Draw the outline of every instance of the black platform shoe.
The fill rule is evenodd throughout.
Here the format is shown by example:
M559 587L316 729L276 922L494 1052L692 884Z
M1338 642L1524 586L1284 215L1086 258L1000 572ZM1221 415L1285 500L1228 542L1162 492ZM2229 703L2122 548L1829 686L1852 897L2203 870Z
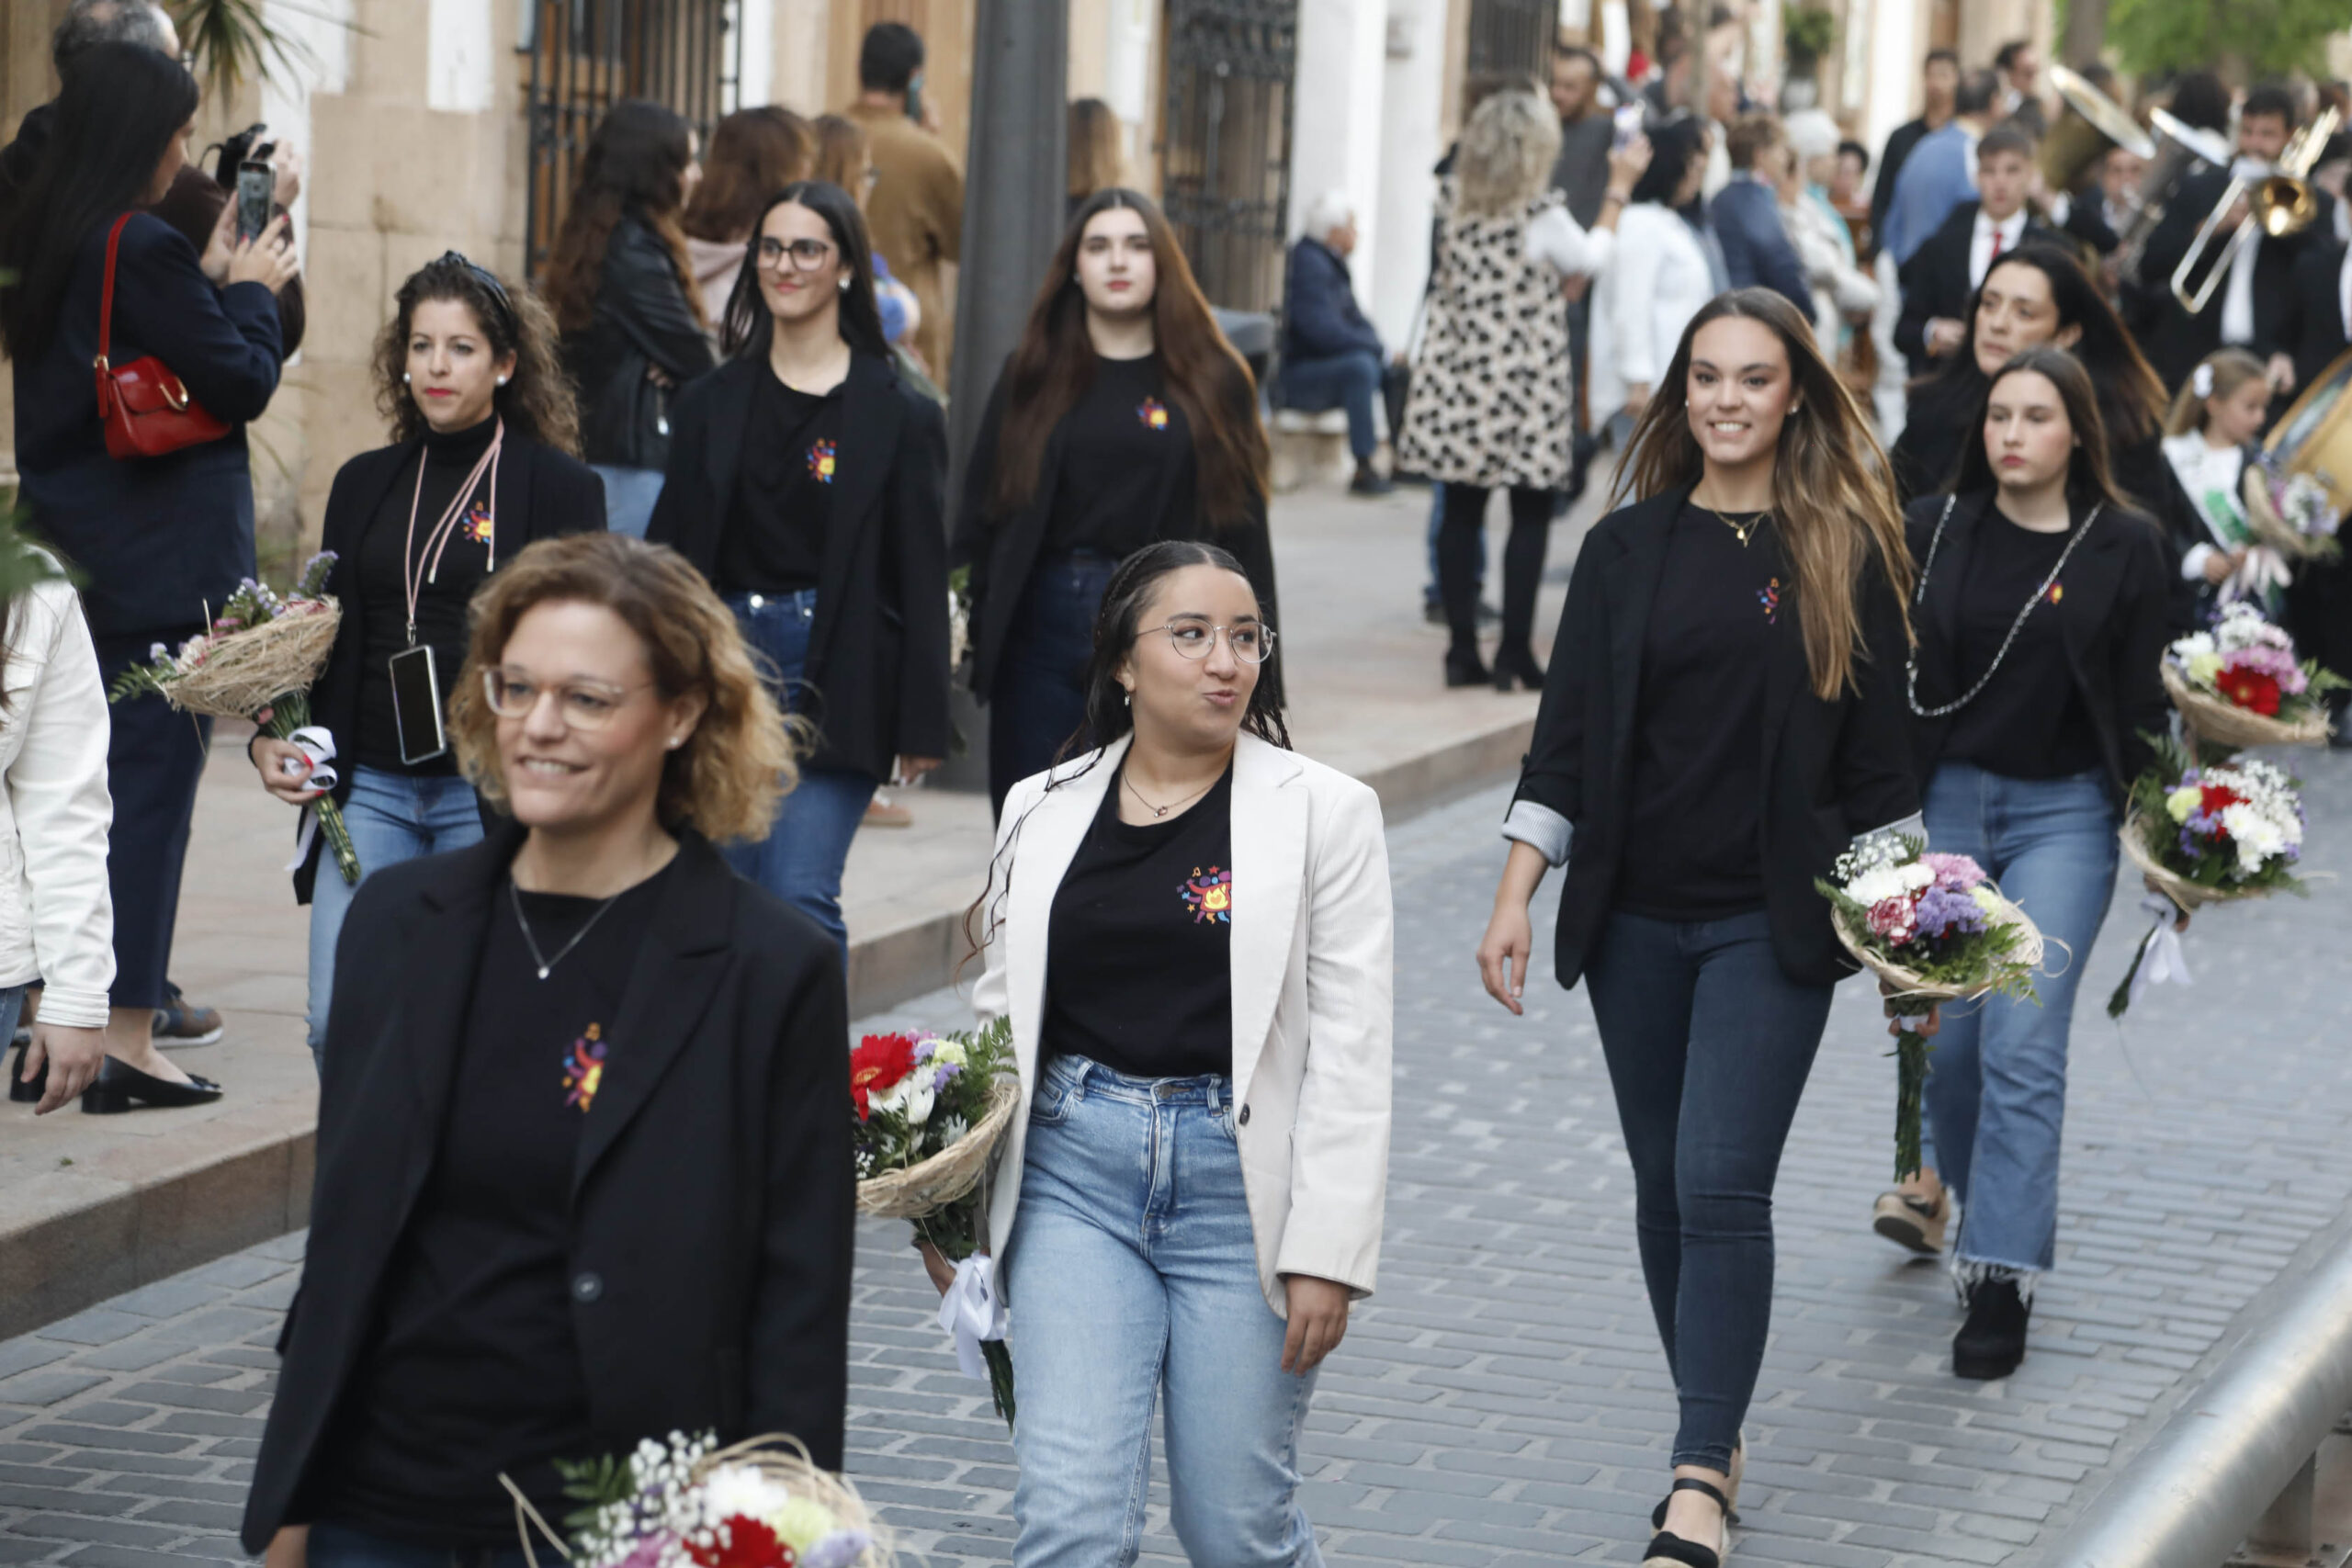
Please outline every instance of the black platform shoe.
M1720 1568L1728 1555L1730 1506L1724 1493L1712 1483L1693 1477L1676 1478L1669 1490L1669 1502L1672 1492L1697 1491L1714 1500L1724 1511L1724 1519L1719 1525L1717 1544L1712 1547L1689 1540L1662 1529L1668 1505L1663 1501L1652 1517L1657 1532L1645 1551L1641 1568Z
M125 1112L137 1107L176 1108L209 1103L222 1097L220 1085L191 1074L189 1082L183 1084L148 1075L109 1055L105 1059L99 1077L81 1096L81 1109L86 1114L112 1114Z
M2030 1304L2024 1297L2016 1278L1992 1275L1974 1282L1968 1288L1968 1316L1953 1339L1953 1371L1959 1378L1981 1381L2003 1378L2012 1373L2025 1358Z
M1466 659L1458 659L1449 652L1444 666L1445 684L1450 688L1463 688L1487 684L1493 678L1492 672L1474 653Z
M1498 649L1492 667L1494 684L1498 692L1508 693L1512 690L1514 682L1532 692L1541 692L1546 673L1529 649L1522 647L1515 649L1508 648Z
M37 1103L45 1093L48 1066L46 1060L40 1070L28 1081L22 1075L28 1050L28 1044L18 1044L14 1061L9 1070L8 1097L12 1102Z

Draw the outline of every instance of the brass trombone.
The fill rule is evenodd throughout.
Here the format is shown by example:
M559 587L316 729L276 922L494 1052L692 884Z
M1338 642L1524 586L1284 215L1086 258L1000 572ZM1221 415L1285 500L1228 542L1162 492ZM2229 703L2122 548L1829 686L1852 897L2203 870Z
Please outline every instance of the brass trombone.
M2306 177L2342 119L2339 111L2331 107L2290 139L2271 174L2258 178L2233 177L2202 223L2169 281L2174 296L2193 315L2202 312L2245 246L2259 235L2279 239L2299 232L2312 222L2319 211L2318 198ZM2217 236L2223 220L2242 197L2249 209L2223 244L2203 282L2192 292L2188 281Z

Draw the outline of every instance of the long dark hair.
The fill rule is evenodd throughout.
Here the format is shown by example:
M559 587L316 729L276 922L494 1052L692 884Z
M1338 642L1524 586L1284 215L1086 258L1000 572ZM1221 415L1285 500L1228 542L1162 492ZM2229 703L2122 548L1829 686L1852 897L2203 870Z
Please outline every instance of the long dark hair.
M854 201L841 187L822 181L806 180L788 185L760 209L745 243L747 251L724 311L723 349L731 357L765 357L774 334L774 318L762 293L759 278L758 251L767 215L782 205L799 205L824 220L848 271L849 288L839 295L837 321L842 337L854 351L884 358L889 355L875 292L871 246L865 222Z
M1874 559L1900 599L1907 603L1912 570L1886 454L1846 383L1817 348L1809 321L1784 298L1770 288L1747 288L1721 294L1692 317L1633 434L1617 476L1611 506L1696 485L1704 474L1704 454L1689 423L1688 379L1695 336L1708 324L1726 318L1756 321L1771 330L1783 344L1799 402L1783 423L1774 457L1772 516L1796 579L1799 615L1813 691L1828 701L1853 683L1857 665L1866 658L1856 592L1865 564Z
M2070 506L2079 511L2098 501L2120 513L2138 510L2119 491L2112 477L2106 427L2093 378L2085 366L2070 352L2048 344L2026 350L2007 361L1988 381L1984 395L1977 400L1956 472L1953 493L1968 494L1996 490L1997 480L1987 455L1984 428L1992 396L2005 379L2030 372L2047 378L2057 391L2076 443L2070 455L2066 488Z
M1085 299L1075 276L1084 231L1096 215L1115 209L1134 209L1143 220L1155 258L1154 332L1170 396L1186 417L1195 451L1200 498L1211 527L1220 531L1242 524L1268 493L1269 450L1265 432L1254 411L1254 387L1248 367L1226 341L1179 243L1157 205L1136 190L1114 186L1098 192L1080 206L1069 223L1004 374L1005 397L989 513L999 518L1024 505L1036 491L1046 446L1055 428L1085 392L1093 374L1094 357L1087 333Z
M427 425L402 378L415 308L429 300L457 301L469 307L494 358L514 352L517 363L508 383L493 392L493 407L515 435L577 456L580 449L578 408L572 385L560 366L552 313L534 293L511 289L492 274L453 250L417 270L398 289L394 313L378 336L373 365L377 406L386 418L395 443L416 438Z
M18 365L38 360L54 340L58 315L75 272L83 243L92 231L129 209L142 207L165 152L194 115L200 96L195 78L175 60L138 44L108 43L83 51L63 83L49 141L28 182L0 222L0 268L15 279L0 292L0 341Z
M809 122L783 106L764 105L729 113L716 125L704 162L705 174L684 209L682 225L687 235L708 242L730 243L741 239L748 228L755 230L763 206L786 186L809 176L816 143Z
M1629 204L1653 203L1670 208L1693 159L1706 156L1708 133L1705 120L1684 112L1649 129L1647 134L1653 152L1652 159L1630 194Z
M2059 330L2073 326L2079 333L2072 353L2091 375L2111 449L2142 444L2158 433L2166 405L2162 383L2113 310L2073 254L2047 240L2030 240L2005 254L1985 271L1987 282L2003 266L2024 265L2041 272L2048 281ZM1929 379L1948 384L1939 406L1962 406L1982 398L1985 378L1976 363L1974 331L1983 282L1970 299L1962 343L1948 367Z
M691 127L677 112L648 99L626 99L614 105L592 134L551 254L546 293L562 332L581 332L591 324L610 235L626 216L635 215L651 228L669 251L681 292L698 322L702 319L699 291L693 285L679 220L684 198L684 174L693 153Z

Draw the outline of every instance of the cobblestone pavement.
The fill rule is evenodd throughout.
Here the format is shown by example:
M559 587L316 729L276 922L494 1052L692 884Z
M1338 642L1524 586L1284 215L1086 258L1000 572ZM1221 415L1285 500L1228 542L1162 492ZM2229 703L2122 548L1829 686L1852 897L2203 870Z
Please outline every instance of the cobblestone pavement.
M2352 919L2352 757L2306 754L2315 897L2208 913L2188 941L2198 985L2151 994L2123 1038L2097 1011L2141 926L2125 895L2094 953L2075 1035L2059 1266L2039 1293L2030 1358L2016 1377L1986 1386L1952 1381L1946 1349L1958 1315L1947 1280L1867 1233L1867 1206L1886 1178L1892 1075L1863 987L1843 988L1780 1182L1781 1265L1773 1338L1747 1434L1752 1459L1737 1557L1830 1568L2026 1563L2032 1540L2134 1450L2218 1350L2238 1312L2338 1217L2352 1184L2352 1063L2340 1047L2352 1030L2339 957ZM1588 1008L1537 974L1524 1021L1484 1000L1470 957L1500 861L1492 790L1392 830L1400 954L1396 1132L1382 1287L1325 1371L1311 1422L1306 1500L1332 1563L1634 1562L1664 1480L1673 1407L1634 1259L1629 1181ZM273 1374L269 1346L301 1245L287 1236L0 1346L0 1560L132 1568L171 1558L227 1559ZM872 1225L860 1236L851 1470L901 1534L910 1563L972 1564L1010 1558L1012 1456L980 1384L957 1375L902 1227ZM897 1021L961 1022L961 1003L944 992L893 1012ZM1157 1488L1148 1560L1181 1562Z

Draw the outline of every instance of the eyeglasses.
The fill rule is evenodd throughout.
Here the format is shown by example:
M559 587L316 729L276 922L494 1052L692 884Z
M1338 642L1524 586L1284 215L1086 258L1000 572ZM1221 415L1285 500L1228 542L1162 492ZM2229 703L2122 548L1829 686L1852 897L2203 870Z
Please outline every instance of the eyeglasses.
M794 270L805 272L820 269L834 253L834 247L827 242L808 238L797 239L787 243L772 237L762 236L757 246L757 265L762 268L773 270L782 267L788 255Z
M558 712L569 728L587 733L605 728L630 696L652 682L628 687L612 686L599 682L581 680L546 686L523 672L493 668L483 671L483 686L488 705L497 717L513 720L528 718L536 710L543 694L551 693L556 696Z
M1165 630L1177 652L1190 660L1206 660L1221 634L1236 659L1253 665L1262 663L1272 653L1276 635L1272 628L1252 622L1231 626L1219 626L1201 617L1180 617L1157 629Z

